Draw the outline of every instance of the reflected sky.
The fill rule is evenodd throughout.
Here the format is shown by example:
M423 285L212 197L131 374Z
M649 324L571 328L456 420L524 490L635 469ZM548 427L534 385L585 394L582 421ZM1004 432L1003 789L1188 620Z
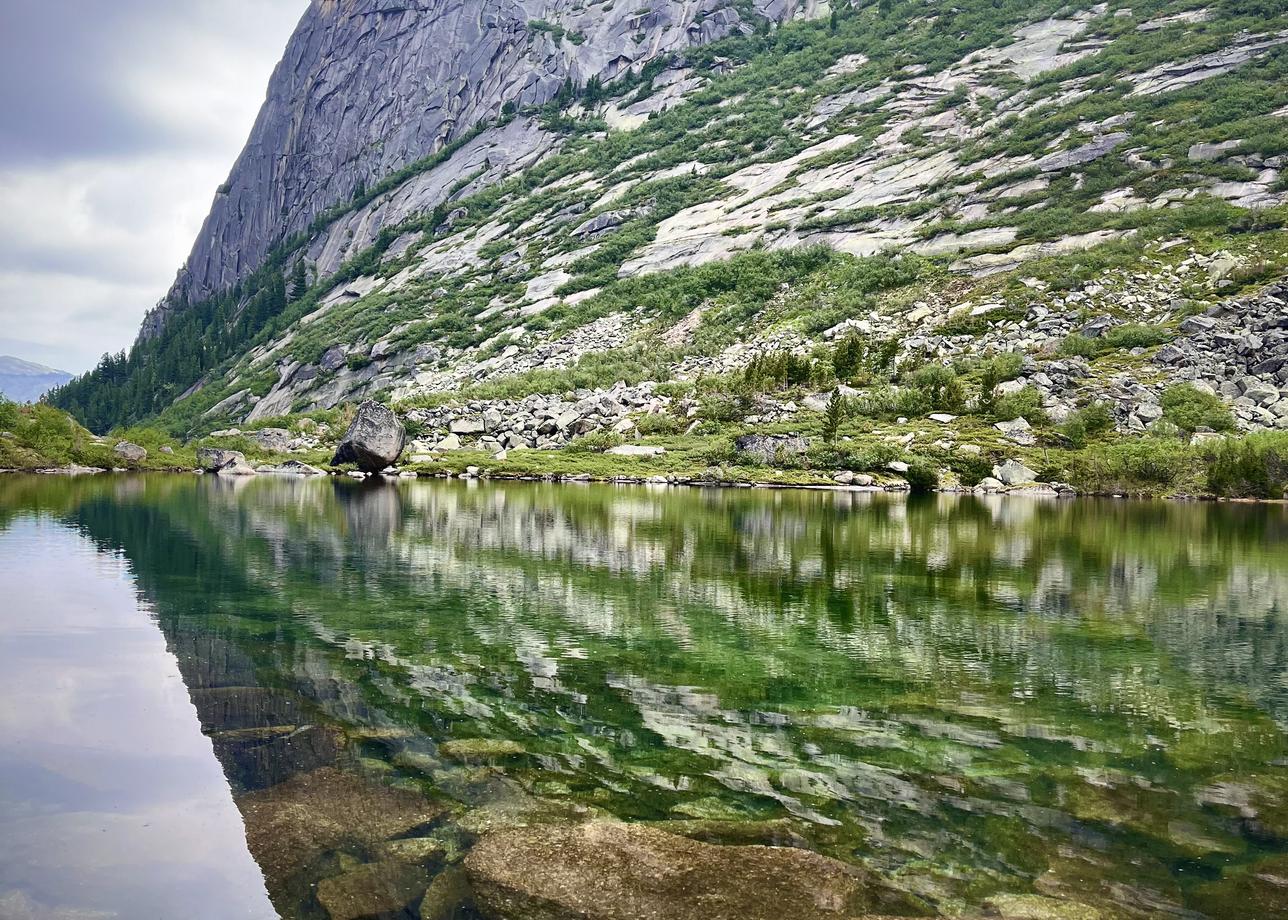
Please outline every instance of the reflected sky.
M74 529L39 517L18 517L0 535L0 915L7 920L31 918L274 918L259 869L248 853L240 815L209 740L203 735L174 658L147 610L137 601L133 577L123 558L102 553Z

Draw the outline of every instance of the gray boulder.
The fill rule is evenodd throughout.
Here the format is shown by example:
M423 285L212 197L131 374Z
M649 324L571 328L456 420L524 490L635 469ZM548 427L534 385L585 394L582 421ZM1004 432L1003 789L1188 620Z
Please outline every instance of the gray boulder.
M238 459L225 465L218 470L218 475L222 477L236 478L237 477L249 477L257 475L257 470L246 462L239 453Z
M377 472L397 462L406 444L406 429L392 410L378 403L369 400L362 403L354 420L340 442L332 462L334 465L352 463L367 472Z
M140 462L146 458L148 454L147 450L138 445L128 441L119 441L114 448L114 453L119 457L129 462Z
M639 457L649 458L664 455L667 451L660 446L640 445L620 445L608 449L605 453L616 456Z
M244 455L240 452L218 448L199 448L196 455L198 467L207 472L217 472L225 467L234 463L244 462Z
M795 435L769 435L749 434L735 438L735 448L739 453L747 455L765 463L771 463L781 455L801 455L807 450L808 444L805 438Z
M1022 446L1029 446L1036 443L1036 436L1033 435L1031 426L1027 420L1021 417L1009 421L997 422L994 427L999 431L1009 440Z
M993 467L993 477L1006 486L1013 486L1028 483L1036 482L1038 474L1018 460L1010 459L1004 463Z
M288 450L292 437L290 431L279 428L264 428L251 433L250 437L260 448L268 452L284 452Z

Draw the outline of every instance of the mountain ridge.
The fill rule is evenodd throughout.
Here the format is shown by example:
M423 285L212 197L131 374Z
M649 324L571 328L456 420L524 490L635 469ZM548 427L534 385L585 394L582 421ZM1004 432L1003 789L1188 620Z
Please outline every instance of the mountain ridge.
M23 403L36 401L48 391L73 379L73 375L57 369L8 355L0 355L0 396L15 402Z

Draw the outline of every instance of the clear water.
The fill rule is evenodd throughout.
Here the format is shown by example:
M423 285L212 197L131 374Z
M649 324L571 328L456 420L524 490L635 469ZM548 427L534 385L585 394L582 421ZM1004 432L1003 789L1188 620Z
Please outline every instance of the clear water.
M103 477L73 480L0 477L0 917L325 917L338 883L384 855L388 838L432 838L437 854L376 899L385 915L417 916L422 890L459 860L479 834L511 823L617 816L721 842L792 844L875 869L931 912L968 916L1000 893L1036 894L1098 907L1106 917L1288 917L1288 510L1281 506L1185 505L575 486ZM506 743L486 751L460 744L481 739ZM473 916L466 902L434 916Z

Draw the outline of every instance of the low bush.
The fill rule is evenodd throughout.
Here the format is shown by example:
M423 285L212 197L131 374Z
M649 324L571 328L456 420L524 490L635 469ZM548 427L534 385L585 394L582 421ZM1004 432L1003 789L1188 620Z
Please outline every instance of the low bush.
M906 409L917 409L906 413L910 415L931 412L959 413L965 409L965 391L960 379L952 368L934 364L917 369L904 378Z
M1154 347L1171 341L1175 334L1167 326L1143 324L1125 324L1110 329L1100 338L1091 338L1075 333L1066 337L1059 347L1059 354L1092 360L1112 351Z
M1060 434L1074 447L1080 448L1085 446L1091 437L1112 431L1116 425L1112 410L1106 403L1097 401L1073 412L1059 428Z
M1233 430L1235 421L1229 409L1221 399L1215 395L1187 384L1178 384L1168 388L1162 395L1163 418L1184 432L1192 433L1201 429L1223 432Z
M1274 499L1283 498L1288 490L1288 432L1252 434L1242 439L1227 439L1212 443L1204 452L1207 468L1207 487L1213 494L1224 497Z
M1001 420L1023 418L1031 423L1042 423L1048 420L1042 405L1042 398L1040 393L1035 387L1027 386L1017 392L994 398L992 415Z

